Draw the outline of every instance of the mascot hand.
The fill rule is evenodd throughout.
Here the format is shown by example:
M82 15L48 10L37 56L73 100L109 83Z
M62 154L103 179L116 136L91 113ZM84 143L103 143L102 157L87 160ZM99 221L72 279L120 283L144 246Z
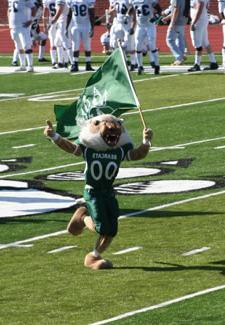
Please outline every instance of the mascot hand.
M145 128L143 131L143 143L146 144L150 144L150 142L153 136L153 131L149 128Z
M54 137L56 133L53 126L51 121L49 120L46 121L47 125L44 130L44 135L47 137L53 138Z

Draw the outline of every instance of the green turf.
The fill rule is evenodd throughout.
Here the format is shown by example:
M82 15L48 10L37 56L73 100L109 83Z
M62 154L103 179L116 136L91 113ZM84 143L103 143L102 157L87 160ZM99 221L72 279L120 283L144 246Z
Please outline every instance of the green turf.
M132 73L134 83L144 114L147 125L154 130L153 149L143 161L125 162L122 167L157 167L160 161L191 159L189 166L160 166L165 173L159 175L116 180L116 185L138 181L161 180L215 180L218 186L204 190L165 194L139 195L118 195L122 216L130 212L138 215L119 220L119 233L104 256L113 261L114 270L94 272L83 267L84 256L93 248L96 239L95 235L86 231L79 237L75 238L66 234L31 242L32 247L12 247L0 250L1 266L0 299L1 306L0 323L5 325L56 324L84 325L150 306L208 288L224 284L225 224L225 195L224 148L214 149L225 145L224 119L225 107L225 83L223 74L215 72L190 75L183 74L172 76L163 73L156 78L152 75L144 74L141 78ZM60 104L71 103L81 92L89 75L52 74L40 75L0 75L1 93L24 93L23 97L10 100L0 98L0 119L1 159L20 157L32 157L31 162L23 162L20 170L0 172L0 180L11 180L30 181L34 184L54 190L62 191L68 195L82 195L83 181L46 181L39 178L51 173L70 171L83 171L84 164L61 168L61 166L83 161L61 151L43 136L43 127L46 119L54 120L53 107L54 103ZM224 311L224 291L221 291L115 322L115 324L223 324L225 318ZM21 241L37 236L64 230L73 212L73 208L65 210L23 217L0 219L0 245ZM135 110L122 117L136 145L140 142L142 137L142 127L139 115ZM161 208L162 205L214 193L215 196ZM114 252L138 245L143 249L121 255L113 255ZM184 257L183 253L206 246L211 248L199 254ZM68 245L77 245L77 247L54 254L47 254L51 250ZM51 98L46 97L41 101L31 101L31 97L40 94L58 96ZM15 149L11 147L35 143L35 147ZM144 212L141 210L156 207L156 210ZM6 59L0 58L0 65L6 64ZM169 148L180 144L184 149ZM2 133L16 130L22 130L17 133ZM163 63L170 59L162 57ZM41 128L28 131L22 129ZM53 167L57 168L51 171L46 169ZM168 106L173 106L166 109L158 109ZM164 149L156 151L159 147Z

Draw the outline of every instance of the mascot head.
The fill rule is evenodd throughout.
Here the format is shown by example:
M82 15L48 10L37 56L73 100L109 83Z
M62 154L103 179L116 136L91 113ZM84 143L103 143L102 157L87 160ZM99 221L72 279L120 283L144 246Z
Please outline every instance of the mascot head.
M127 143L131 143L132 142L126 130L122 124L122 120L112 115L107 114L103 114L92 118L84 122L82 126L79 138L82 144L93 149L100 151L104 151L116 148Z

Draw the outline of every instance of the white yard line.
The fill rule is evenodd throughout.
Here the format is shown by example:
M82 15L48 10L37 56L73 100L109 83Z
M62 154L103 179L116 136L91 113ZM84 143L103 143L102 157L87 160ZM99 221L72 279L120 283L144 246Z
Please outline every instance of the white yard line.
M158 151L176 149L183 149L183 147L192 145L210 142L214 141L223 140L225 139L225 136L221 137L219 137L201 140L180 144L164 147L154 147L150 150L151 152ZM80 165L84 164L84 162L78 162L76 163L69 164L63 165L61 165L53 167L42 169L26 172L10 174L0 176L0 179L11 178L9 177L14 177L31 174L34 174L42 172L47 172L53 170L61 169L73 166Z
M80 162L74 163L63 165L47 168L37 170L26 172L12 174L4 175L0 176L0 179L4 179L18 176L34 174L42 172L46 172L54 170L61 169L73 166L82 165L86 162Z
M93 323L89 324L90 325L101 325L109 323L115 321L130 317L135 315L153 310L164 307L180 302L210 293L225 289L225 285L221 285L216 287L210 288L200 291L190 294L180 297L170 300L154 305L140 309L129 312L107 319Z
M143 113L152 112L157 112L161 110L174 109L178 109L182 108L186 106L190 106L195 105L202 104L210 102L224 101L225 97L221 97L223 98L216 98L207 100L192 102L185 103L176 105L159 107L157 108L146 109L142 110ZM23 132L27 132L34 131L45 128L45 126L41 126L37 127L8 131L0 132L0 136L3 135L13 134ZM36 95L32 96L27 96L23 98L34 98L48 95L61 93L66 92L70 92L79 90L83 90L81 89L77 89L73 90L63 91ZM139 114L139 110L133 110L135 111L127 112L122 114L123 116L128 115ZM18 100L18 98L14 99L12 100Z
M119 255L124 254L138 250L143 249L143 247L141 246L135 246L137 247L132 247L116 252L112 254L115 255Z
M146 212L159 210L177 205L188 203L194 201L206 199L210 197L217 196L225 194L225 190L217 192L216 192L187 199L173 202L166 204L142 210L135 212L129 213L123 216L119 217L120 220L123 219L133 216L134 216L146 213ZM6 244L0 244L0 250L3 249L14 246L43 239L50 237L54 237L63 234L67 233L67 231L66 230L62 230L54 233L47 234L40 236L27 239Z
M44 239L52 237L55 237L64 234L68 233L67 232L67 230L63 230L56 232L47 234L34 237L23 240L10 243L6 244L1 244L0 246L0 250L3 249L12 247L17 246L22 244L27 243Z
M201 248L195 249L188 252L183 253L182 256L189 256L193 255L206 251L210 249L210 247L203 247Z
M52 254L60 252L74 248L79 247L76 245L72 245L70 246L66 246L62 247L49 251L48 250L48 254Z
M11 147L14 149L18 149L32 147L36 146L36 144L26 144L28 145L15 146Z

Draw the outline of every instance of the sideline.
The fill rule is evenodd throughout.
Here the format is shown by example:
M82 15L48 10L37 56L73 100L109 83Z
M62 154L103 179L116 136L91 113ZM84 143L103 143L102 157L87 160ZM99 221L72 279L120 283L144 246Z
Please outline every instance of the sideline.
M164 307L180 302L210 293L225 289L225 285L221 285L216 287L210 288L200 291L190 294L180 297L167 301L163 302L159 304L147 307L133 311L129 312L113 317L109 319L104 320L89 324L90 325L101 325L109 323L136 315L142 313L156 309Z
M145 213L145 212L154 211L177 205L199 200L204 199L211 197L225 194L225 190L217 192L216 192L187 199L177 201L162 205L156 206L155 207L142 210L130 213L119 217L119 220L138 215ZM66 230L58 231L58 232L43 235L23 240L10 243L6 244L0 244L0 250L11 247L19 246L18 245L35 241L47 238L56 236L67 233L68 232Z

